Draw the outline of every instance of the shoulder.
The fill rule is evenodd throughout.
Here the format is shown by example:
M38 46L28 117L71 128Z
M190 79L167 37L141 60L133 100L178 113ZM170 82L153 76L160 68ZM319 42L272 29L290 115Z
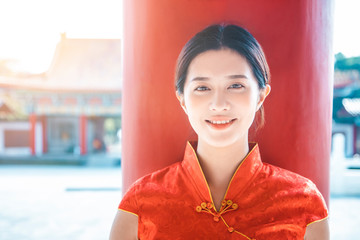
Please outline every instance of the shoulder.
M156 196L156 194L167 189L173 189L176 184L176 180L181 174L182 169L180 164L182 163L178 162L169 166L146 175L140 178L133 183L126 192L123 197L121 203L120 201L119 209L138 215L139 199L143 199L143 197L147 195Z
M181 162L178 162L171 165L144 176L135 181L130 188L129 191L133 188L137 189L137 191L143 190L141 191L143 191L150 187L154 190L153 187L157 186L161 187L163 185L172 183L171 179L175 179L181 172L182 171Z
M277 202L289 205L296 212L304 217L305 224L307 225L313 222L326 218L328 214L326 203L322 195L314 183L309 179L291 171L270 164L264 163L260 176L259 182L262 184L268 185L272 195Z
M301 188L307 188L313 190L317 190L317 189L314 183L309 179L289 170L284 169L280 167L272 165L267 163L263 163L262 172L261 170L260 177L264 178L264 180L268 180L273 181L277 183L279 187L281 186Z

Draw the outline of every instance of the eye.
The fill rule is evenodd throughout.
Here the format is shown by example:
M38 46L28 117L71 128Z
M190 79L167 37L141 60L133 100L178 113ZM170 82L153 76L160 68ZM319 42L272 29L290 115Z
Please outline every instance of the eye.
M232 84L229 88L239 89L245 87L241 84L237 83L236 84Z
M195 87L195 91L205 91L209 90L209 88L205 86L200 86L196 88Z

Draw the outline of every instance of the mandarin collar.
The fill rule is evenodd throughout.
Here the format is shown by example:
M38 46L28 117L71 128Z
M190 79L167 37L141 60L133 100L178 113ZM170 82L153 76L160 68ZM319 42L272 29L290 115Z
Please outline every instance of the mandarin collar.
M260 169L262 165L258 144L254 143L249 143L249 152L237 168L229 183L224 199L233 199L245 189L249 184L251 180L257 174ZM204 199L204 200L213 202L212 199L210 190L196 154L197 142L187 142L184 157L182 163L183 167L188 171L189 175L192 179L198 190Z

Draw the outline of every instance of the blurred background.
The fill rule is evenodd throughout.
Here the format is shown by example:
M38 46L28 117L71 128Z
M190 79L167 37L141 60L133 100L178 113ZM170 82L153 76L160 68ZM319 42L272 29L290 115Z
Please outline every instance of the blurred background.
M0 240L23 239L107 239L121 196L121 106L122 84L121 54L122 24L122 0L0 0ZM332 239L357 239L360 234L360 145L360 33L355 29L360 20L358 12L360 2L356 0L335 0L334 25L334 78L331 176L330 221Z
M121 88L122 84L121 67L122 0L0 0L0 240L77 239L108 239L111 225L121 198Z

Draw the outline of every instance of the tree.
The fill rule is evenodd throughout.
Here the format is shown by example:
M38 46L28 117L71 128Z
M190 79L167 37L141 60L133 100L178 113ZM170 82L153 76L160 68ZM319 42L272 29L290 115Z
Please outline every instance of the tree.
M353 57L347 58L341 53L337 53L335 56L335 61L336 59L335 66L335 70L356 70L360 72L360 56L358 57Z

